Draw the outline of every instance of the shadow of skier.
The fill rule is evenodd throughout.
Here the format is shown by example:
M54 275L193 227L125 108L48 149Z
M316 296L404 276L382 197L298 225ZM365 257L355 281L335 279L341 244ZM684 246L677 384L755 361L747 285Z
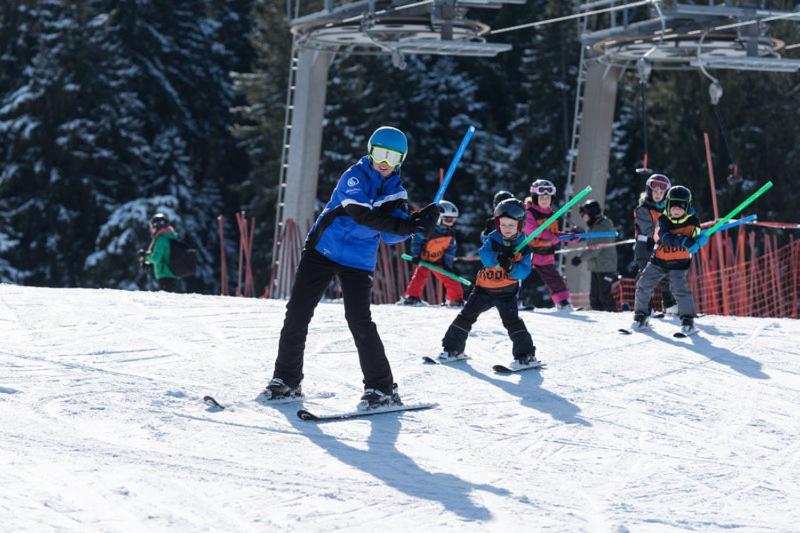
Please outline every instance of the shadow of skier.
M707 338L703 337L701 333L689 337L689 342L683 342L670 339L663 339L672 344L685 348L695 352L703 356L716 363L722 364L743 375L755 379L771 379L769 375L763 372L761 363L749 357L740 355L726 348L716 346L710 342Z
M432 501L437 501L447 510L466 520L488 521L492 519L492 514L487 508L472 501L469 495L476 490L486 491L501 496L507 496L511 493L507 489L497 488L491 485L472 483L452 474L428 472L419 466L413 459L397 450L396 445L401 426L399 414L387 414L367 419L371 424L371 432L368 438L366 450L350 446L323 432L318 424L301 421L291 413L285 413L289 421L302 435L340 461L373 476L387 485L412 497Z
M591 426L590 422L582 418L579 414L581 410L577 405L558 395L542 388L543 378L541 372L546 370L530 370L517 373L519 381L515 383L506 379L495 378L475 369L467 363L459 363L450 366L455 369L463 371L471 376L496 386L511 395L519 397L522 405L539 411L548 415L554 419L567 424L577 424L587 426Z

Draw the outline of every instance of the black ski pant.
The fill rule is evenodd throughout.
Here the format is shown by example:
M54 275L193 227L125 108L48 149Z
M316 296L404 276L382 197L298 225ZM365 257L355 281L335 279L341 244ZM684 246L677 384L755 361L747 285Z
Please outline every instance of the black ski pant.
M517 357L532 353L534 349L531 337L523 321L518 315L518 289L495 293L490 292L480 287L475 287L470 295L461 311L448 329L442 341L444 351L456 351L460 353L464 352L467 338L472 326L480 315L493 307L497 308L503 324L506 329L513 344L512 352L513 356Z
M662 301L662 312L668 308L674 306L677 302L670 289L670 283L669 276L665 276L659 284L661 289ZM649 261L648 259L641 260L637 259L638 271L634 281L637 283Z
M280 336L277 360L275 364L274 377L282 379L287 385L296 386L303 380L303 360L308 328L316 307L334 276L338 276L341 286L347 323L355 341L366 388L375 388L386 394L392 394L393 377L383 345L371 316L372 272L346 267L328 259L314 250L304 250L302 255L288 304L284 323Z
M616 306L612 294L612 285L617 273L609 272L591 272L590 297L590 303L591 309L596 310L612 312L616 312Z
M179 292L179 279L174 277L164 277L157 281L159 288L159 290L169 292Z

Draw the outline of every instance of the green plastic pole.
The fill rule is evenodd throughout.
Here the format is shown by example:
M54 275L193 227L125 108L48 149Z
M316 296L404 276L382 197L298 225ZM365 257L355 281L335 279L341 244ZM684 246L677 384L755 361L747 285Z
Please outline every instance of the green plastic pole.
M732 218L772 187L773 185L773 181L769 181L755 192L727 215L724 217L708 230L703 231L704 235L709 236L716 232Z
M542 224L537 228L521 243L513 251L517 253L524 249L527 244L535 238L547 228L550 224L561 216L585 196L592 190L591 186L588 186L551 216Z
M467 286L471 286L471 282L468 280L438 266L428 262L420 260L419 265L444 275ZM412 261L413 259L411 255L405 254L401 254L401 258L408 261Z

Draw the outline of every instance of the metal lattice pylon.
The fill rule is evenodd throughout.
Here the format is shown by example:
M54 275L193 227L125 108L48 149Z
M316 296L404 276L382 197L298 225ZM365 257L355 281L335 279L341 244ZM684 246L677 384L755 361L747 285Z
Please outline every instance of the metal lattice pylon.
M276 218L274 236L274 249L271 273L270 293L273 297L284 298L289 289L284 275L278 275L279 271L285 274L286 269L279 269L281 258L287 254L283 248L286 243L286 230L283 218L285 202L285 195L287 184L287 171L289 163L289 154L294 106L294 101L298 63L298 48L296 44L297 37L293 37L290 58L290 63L288 77L284 127L282 143L276 206Z

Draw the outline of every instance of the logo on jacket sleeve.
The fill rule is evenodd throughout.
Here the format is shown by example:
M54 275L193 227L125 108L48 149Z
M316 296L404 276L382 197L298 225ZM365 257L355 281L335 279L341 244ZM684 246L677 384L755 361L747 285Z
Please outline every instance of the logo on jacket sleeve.
M355 177L350 177L347 181L347 185L350 187L354 187L358 185L359 184L359 180Z

